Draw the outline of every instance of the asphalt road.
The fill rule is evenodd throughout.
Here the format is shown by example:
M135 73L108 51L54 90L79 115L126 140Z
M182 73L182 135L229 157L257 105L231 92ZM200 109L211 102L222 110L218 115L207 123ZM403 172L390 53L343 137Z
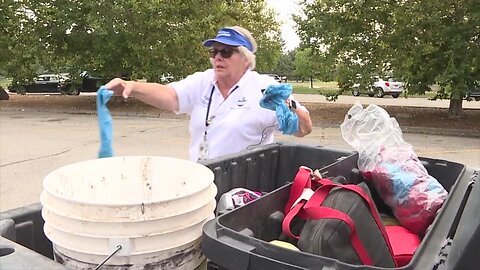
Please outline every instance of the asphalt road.
M96 115L70 114L3 110L0 117L0 211L6 210L38 202L44 177L53 170L72 163L97 158L97 153L99 149L99 134ZM115 156L128 155L146 155L168 156L180 158L188 158L188 148L189 140L187 119L148 118L140 117L115 117L113 147ZM442 159L461 163L473 168L480 168L480 139L472 138L414 134L404 134L404 139L414 146L414 151L420 156ZM352 149L342 138L339 128L318 128L305 138L297 138L277 134L277 141L291 141L307 144L328 146L343 149Z

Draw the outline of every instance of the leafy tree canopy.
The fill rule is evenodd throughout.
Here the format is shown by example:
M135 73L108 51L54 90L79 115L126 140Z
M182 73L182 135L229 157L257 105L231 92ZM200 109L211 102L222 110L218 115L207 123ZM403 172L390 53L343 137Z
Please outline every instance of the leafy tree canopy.
M251 31L260 47L257 53L257 69L272 69L281 53L280 28L272 10L267 8L264 0L247 1L235 0L225 1L217 0L205 1L197 0L193 1L173 0L166 1L154 0L138 1L134 0L96 1L70 0L26 0L22 1L8 0L0 3L0 19L1 27L0 46L8 49L1 52L0 63L7 67L5 71L15 79L33 78L38 71L39 66L52 72L68 72L76 77L83 71L87 71L97 76L109 77L126 75L134 79L145 78L151 81L159 81L162 74L171 74L176 78L180 78L196 71L205 69L210 67L207 50L201 46L202 41L215 35L218 29L223 26L240 25Z
M405 81L408 91L412 93L425 93L433 83L441 87L437 97L451 97L450 111L455 114L460 112L463 93L480 78L480 0L448 0L396 1L374 0L302 0L303 14L294 18L299 26L298 32L304 46L320 51L325 51L332 69L338 70L338 83L345 90L357 76L366 80L372 75L387 75L392 73Z
M296 50L291 50L281 55L273 72L281 76L285 76L289 77L294 76L294 63Z

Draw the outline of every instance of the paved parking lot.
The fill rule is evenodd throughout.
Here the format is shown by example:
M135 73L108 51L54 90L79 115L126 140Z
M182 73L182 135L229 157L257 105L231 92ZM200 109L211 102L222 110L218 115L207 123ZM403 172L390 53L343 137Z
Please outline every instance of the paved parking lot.
M371 104L375 104L380 106L384 105L397 106L428 107L443 108L449 108L450 100L437 100L433 101L426 98L412 98L414 97L404 98L402 95L398 98L393 98L390 96L385 96L384 98L380 98L364 96L360 96L356 97L352 95L345 94L338 97L336 103L345 104L353 104L358 101L364 105ZM316 94L293 94L298 101L303 102L330 103L332 101L327 101L325 96ZM461 106L465 109L480 109L480 102L476 101L468 101L464 100ZM81 93L81 95L96 95L96 93Z
M99 135L96 115L70 114L5 110L0 115L0 211L14 208L39 201L43 178L50 172L65 165L89 159L96 159L99 146ZM186 119L151 118L138 117L114 117L114 134L113 147L115 156L126 155L151 155L168 156L180 158L188 158L188 150L189 138ZM472 138L414 134L409 133L404 135L405 140L413 145L417 155L459 162L471 167L480 168L480 138ZM339 128L326 128L316 127L311 134L304 138L300 138L278 135L276 141L292 141L306 144L327 146L344 149L352 149L343 141Z
M356 97L351 95L340 95L336 103L347 104L353 104L358 101L364 105L371 104L375 104L380 106L384 105L399 106L424 107L449 108L450 100L437 100L433 101L426 98L405 98L401 96L397 98L393 98L390 96L385 96L384 98L380 98L364 96L360 96ZM331 101L326 101L325 96L320 95L302 94L295 94L295 98L302 102L318 102L327 103ZM462 107L466 109L480 109L480 102L476 101L467 101L463 100Z

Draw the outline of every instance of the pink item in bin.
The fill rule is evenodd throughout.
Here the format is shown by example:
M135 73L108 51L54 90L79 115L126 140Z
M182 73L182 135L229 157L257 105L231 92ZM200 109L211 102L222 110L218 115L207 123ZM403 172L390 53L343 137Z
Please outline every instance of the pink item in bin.
M419 235L423 235L428 227L433 221L438 211L441 207L448 194L441 184L433 177L429 175L427 171L413 150L413 146L404 141L402 132L396 119L392 117L382 108L373 104L364 109L358 101L347 113L341 127L342 135L345 141L353 147L359 154L358 167L366 179L370 180L381 197L392 210L397 220L406 228Z
M395 216L401 224L416 234L423 235L428 226L433 222L437 212L442 205L448 194L438 181L427 173L425 169L418 159L415 161L407 162L402 166L387 162L380 163L375 168L364 175L374 185L380 196L392 210ZM411 168L415 168L412 172Z
M222 194L217 205L217 213L220 214L233 210L238 207L245 205L247 203L260 198L264 193L256 191L251 191L247 189L243 188L235 188L223 194Z

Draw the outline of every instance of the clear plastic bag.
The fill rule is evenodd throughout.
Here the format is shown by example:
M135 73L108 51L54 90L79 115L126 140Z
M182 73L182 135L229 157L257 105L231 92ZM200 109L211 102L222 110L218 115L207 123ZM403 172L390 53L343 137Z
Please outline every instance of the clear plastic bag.
M351 145L359 154L358 166L363 175L370 180L384 201L389 206L400 223L411 231L420 235L424 234L427 228L433 221L437 212L448 195L446 191L440 183L429 174L413 150L412 146L403 140L402 132L395 118L391 118L383 108L373 104L364 109L358 101L348 112L341 126L342 135L345 141Z

